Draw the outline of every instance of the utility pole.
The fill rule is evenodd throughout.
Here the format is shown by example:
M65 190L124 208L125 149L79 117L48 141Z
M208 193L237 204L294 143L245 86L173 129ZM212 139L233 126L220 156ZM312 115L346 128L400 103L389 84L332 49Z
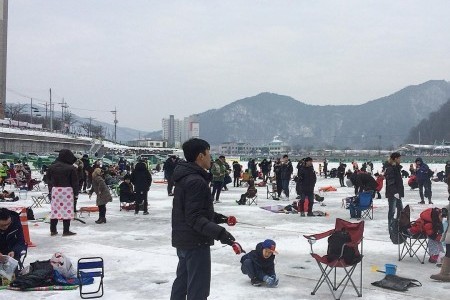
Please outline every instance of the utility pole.
M50 99L49 109L50 111L50 130L52 133L53 129L53 118L52 103L52 99L51 88L49 89Z
M94 118L90 117L89 118L89 134L88 134L90 138L91 136L91 134L92 130L91 132L92 123L92 119Z
M61 105L61 132L63 132L64 126L64 119L65 113L64 113L66 108L68 108L67 102L65 102L64 98L62 98L62 102L58 103L59 104Z
M118 122L117 117L117 111L116 106L113 112L112 110L111 113L113 113L114 117L114 142L116 142L116 141L117 135L116 137L117 125Z
M379 147L378 156L382 155L381 154L381 135L378 135L378 149Z
M30 106L30 122L32 125L33 121L33 100L34 99L30 98L31 103Z

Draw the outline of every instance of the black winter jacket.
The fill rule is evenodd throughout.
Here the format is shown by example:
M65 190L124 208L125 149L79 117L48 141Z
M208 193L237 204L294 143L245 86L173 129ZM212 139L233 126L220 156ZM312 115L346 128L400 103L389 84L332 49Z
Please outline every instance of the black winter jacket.
M180 162L175 169L173 176L175 184L172 213L172 246L181 249L192 249L201 246L214 244L214 239L219 240L221 234L225 229L218 225L225 216L214 212L213 201L209 185L211 178L211 174L194 163Z
M11 217L11 223L7 230L3 231L0 231L0 251L3 255L7 255L9 252L14 251L14 257L16 260L20 257L20 253L28 248L25 243L22 226L20 220L19 214L15 212L11 211L10 213Z
M74 193L74 197L78 197L79 189L79 182L77 174L77 168L72 164L77 160L73 154L70 150L61 150L58 157L55 162L51 164L47 171L47 178L49 191L51 191L53 186L58 187L72 187Z
M257 244L256 249L251 251L248 253L242 256L240 261L242 264L245 260L250 259L252 260L253 264L260 268L265 274L271 276L271 275L275 275L275 269L274 262L275 256L273 253L268 259L264 258L263 253L263 244L262 242ZM263 280L263 278L259 278L257 279Z
M397 192L402 199L404 196L404 189L403 182L401 174L401 170L402 166L401 165L391 164L387 164L386 167L385 175L386 185L386 190L385 194L386 198L393 198L396 193L397 195Z
M298 182L299 190L304 193L310 193L314 191L315 184L317 179L316 174L313 167L309 167L303 166L299 169L298 174Z
M359 193L363 191L376 191L377 186L377 182L376 181L371 175L367 173L362 172L360 173L352 173L354 174L351 178L351 180L355 187L355 194Z
M281 166L281 179L286 180L290 180L293 172L293 167L291 161L286 162L288 163L282 163Z
M152 181L152 177L150 173L147 168L146 164L142 162L138 162L135 166L134 170L131 174L131 183L133 183L134 187L136 193L144 192L148 192L150 188Z

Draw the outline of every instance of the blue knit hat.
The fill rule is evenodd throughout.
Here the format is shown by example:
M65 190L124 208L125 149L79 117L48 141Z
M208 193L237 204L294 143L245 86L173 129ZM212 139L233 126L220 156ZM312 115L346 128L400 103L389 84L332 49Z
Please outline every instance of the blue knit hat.
M279 253L275 250L276 248L276 244L273 240L269 239L266 239L263 243L263 249L268 249L272 251L272 252L277 254Z

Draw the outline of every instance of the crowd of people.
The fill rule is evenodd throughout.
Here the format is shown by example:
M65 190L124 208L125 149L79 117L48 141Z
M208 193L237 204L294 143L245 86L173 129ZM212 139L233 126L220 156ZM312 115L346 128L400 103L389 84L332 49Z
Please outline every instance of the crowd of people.
M171 299L206 299L209 294L211 274L211 260L210 247L216 240L231 247L237 255L245 252L230 232L219 224L234 226L238 220L233 216L226 216L215 211L214 204L219 204L221 192L227 190L227 184L233 182L233 187L240 187L244 172L249 176L249 186L237 204L245 204L246 196L257 193L256 180L260 180L259 187L274 181L278 198L290 200L290 183L295 180L296 206L300 216L313 216L314 192L318 176L338 178L340 186L353 185L355 195L368 190L381 199L380 191L385 183L385 193L389 206L387 219L389 227L394 219L398 219L403 207L404 190L401 161L401 154L397 152L392 153L380 172L375 173L372 162L364 163L360 169L356 162L351 162L351 169L346 170L346 163L340 162L332 177L328 161L324 160L319 167L319 172L315 171L312 157L305 157L297 162L295 175L293 165L287 154L273 161L265 157L258 164L254 158L249 160L246 169L235 160L230 167L223 154L213 161L210 152L210 145L202 139L191 139L183 144L184 160L171 154L163 164L164 178L167 182L167 196L173 197L172 218L172 245L177 249L178 263L175 280L172 287ZM138 161L134 166L122 159L115 165L104 167L99 159L92 162L87 155L77 158L69 149L62 149L54 163L43 169L44 180L48 185L51 201L50 236L58 235L58 220L63 222L62 236L72 236L77 234L69 229L77 207L77 199L81 193L87 193L90 197L95 193L100 216L94 223L106 224L107 204L112 201L111 187L117 185L121 202L134 203L135 214L142 210L144 215L148 215L148 195L152 182L152 173L145 161ZM276 275L274 265L276 243L271 239L266 239L250 252L241 257L241 272L248 276L252 285L278 286L279 279ZM19 259L24 247L18 216L6 209L0 209L0 253ZM432 225L430 236L438 242L432 255L433 262L439 253L443 253L441 272L431 277L438 280L450 281L450 236L445 228ZM417 179L421 204L425 204L425 198L432 204L431 180L434 174L420 156L410 170ZM3 162L0 174L2 185L10 178L11 170L31 176L31 172L25 164L11 166ZM425 221L442 221L448 214L448 207L428 211L420 217ZM450 162L447 162L445 173L450 181ZM12 231L17 231L16 239L11 240L8 234ZM441 240L445 242L445 246L438 247Z

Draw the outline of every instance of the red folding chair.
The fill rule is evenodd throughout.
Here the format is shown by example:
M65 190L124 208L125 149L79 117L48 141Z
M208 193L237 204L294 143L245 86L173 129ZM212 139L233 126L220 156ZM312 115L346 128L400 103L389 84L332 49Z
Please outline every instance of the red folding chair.
M311 247L311 255L316 261L321 271L321 275L311 295L314 295L324 282L326 282L335 300L340 299L348 284L350 282L356 292L358 297L362 297L362 269L363 245L364 221L356 223L349 222L342 219L337 218L334 229L322 233L311 235L304 235ZM313 245L319 240L329 237L337 231L344 231L348 232L351 241L343 244L340 255L336 258L331 259L328 254L322 256L314 252ZM360 265L359 276L359 285L351 278L358 265ZM354 259L349 263L347 255L349 248L354 252Z

